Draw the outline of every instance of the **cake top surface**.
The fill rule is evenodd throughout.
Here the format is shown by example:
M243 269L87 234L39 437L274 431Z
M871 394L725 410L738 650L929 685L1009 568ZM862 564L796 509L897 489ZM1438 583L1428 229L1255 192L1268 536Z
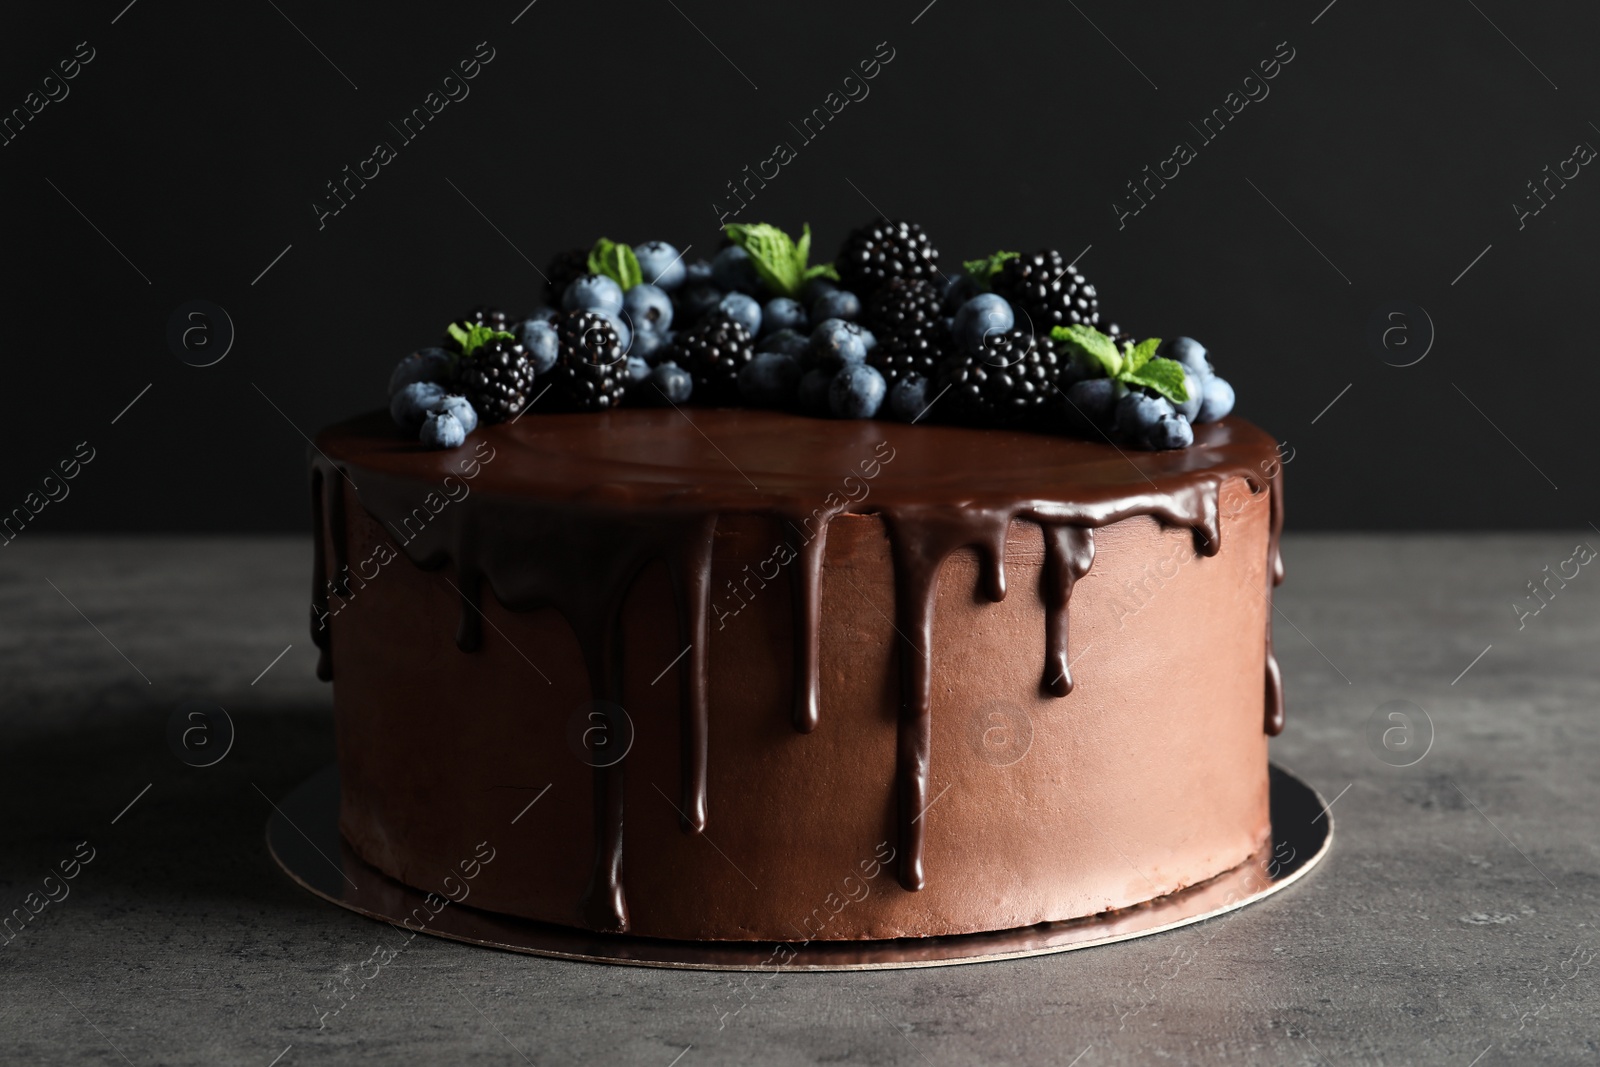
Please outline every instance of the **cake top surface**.
M833 492L854 501L846 510L874 511L878 506L928 504L1005 507L1134 502L1170 494L1199 475L1269 481L1277 447L1270 435L1237 416L1198 426L1191 448L1154 452L1128 451L1108 442L1008 430L872 421L824 421L789 413L730 408L646 408L599 413L544 414L482 429L476 449L434 451L396 436L382 412L369 414L328 428L318 436L317 446L331 461L367 473L445 489L444 480L471 475L473 493L589 505L717 510L810 509ZM871 482L865 493L854 482Z

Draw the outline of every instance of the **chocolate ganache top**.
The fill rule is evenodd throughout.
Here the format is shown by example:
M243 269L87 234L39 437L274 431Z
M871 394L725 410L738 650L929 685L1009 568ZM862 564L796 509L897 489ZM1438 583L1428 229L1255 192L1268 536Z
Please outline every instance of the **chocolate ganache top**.
M476 437L492 446L495 457L474 481L473 492L605 506L728 511L811 510L884 441L895 450L896 460L874 481L870 496L845 510L872 512L886 505L941 504L1057 511L1093 526L1130 514L1164 512L1158 503L1192 486L1195 475L1244 476L1264 483L1277 451L1272 437L1237 416L1195 427L1195 443L1189 448L1156 452L1121 450L1108 443L1026 432L866 420L828 420L754 409L650 408L598 413L540 414L481 429ZM316 443L333 462L436 486L473 451L434 451L401 437L383 413L374 413L327 428ZM1187 525L1188 517L1174 512L1168 521Z

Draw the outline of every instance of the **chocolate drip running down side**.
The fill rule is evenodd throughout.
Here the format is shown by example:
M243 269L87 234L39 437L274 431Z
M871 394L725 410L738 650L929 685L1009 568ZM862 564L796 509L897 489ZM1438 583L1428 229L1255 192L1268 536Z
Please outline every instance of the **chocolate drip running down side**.
M1265 732L1270 736L1278 736L1285 726L1285 710L1281 671L1274 652L1272 623L1273 599L1271 590L1281 584L1285 574L1280 548L1283 514L1282 466L1275 457L1271 462L1268 490L1270 494L1269 559L1269 590L1266 595L1269 608L1266 630L1266 662L1264 695L1265 707Z
M955 551L976 549L981 593L996 603L1006 596L1005 545L1014 521L1040 525L1045 549L1040 588L1045 612L1041 690L1062 698L1072 691L1067 623L1072 585L1091 569L1095 529L1138 515L1190 530L1200 555L1220 550L1219 492L1230 477L1261 487L1260 471L1271 470L1270 583L1280 582L1281 478L1273 439L1236 418L1197 428L1197 444L1184 451L1125 455L1103 444L1001 431L820 420L756 411L706 410L695 413L696 436L683 434L676 411L632 410L603 415L552 415L484 429L474 438L490 448L466 493L452 452L426 452L399 440L379 413L324 431L311 457L317 581L313 593L313 635L323 653L322 678L333 674L327 619L325 535L334 548L333 577L347 579L344 481L414 563L429 570L453 565L462 606L456 640L464 652L480 648L483 583L509 611L555 608L577 636L595 700L620 702L625 652L620 643L620 610L638 574L658 560L668 569L684 653L679 669L681 764L679 819L685 833L701 833L709 822L707 669L713 545L719 515L768 514L786 531L794 609L793 727L806 734L827 723L818 683L821 576L829 523L840 514L877 514L887 527L893 557L900 684L895 776L901 884L910 891L925 887L924 850L931 785L933 619L941 569ZM623 868L624 760L594 773L594 864L579 915L592 930L628 930ZM1281 680L1273 653L1268 609L1264 729L1276 735L1283 723ZM862 496L845 499L828 490L842 474L876 479Z

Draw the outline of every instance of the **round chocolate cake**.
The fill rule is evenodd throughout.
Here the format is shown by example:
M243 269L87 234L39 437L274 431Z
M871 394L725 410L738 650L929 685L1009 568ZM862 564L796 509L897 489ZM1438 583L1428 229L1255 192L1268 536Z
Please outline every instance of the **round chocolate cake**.
M479 428L463 446L429 451L375 413L322 431L311 456L317 551L312 626L334 689L344 838L364 861L409 885L433 890L486 840L499 857L475 880L471 906L597 931L698 940L887 939L999 930L1123 909L1207 880L1242 863L1269 841L1267 738L1284 724L1270 625L1282 510L1276 442L1236 416L1194 425L1189 446L1146 452L1099 441L990 428L811 418L779 411L661 406L519 417Z

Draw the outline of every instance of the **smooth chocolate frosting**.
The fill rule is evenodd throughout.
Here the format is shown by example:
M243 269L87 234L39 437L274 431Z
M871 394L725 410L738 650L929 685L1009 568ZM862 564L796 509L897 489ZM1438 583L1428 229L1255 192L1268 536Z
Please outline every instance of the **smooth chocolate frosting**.
M720 518L758 514L777 520L783 533L773 561L791 576L793 613L793 729L807 734L828 720L819 685L823 564L830 524L843 514L879 516L887 531L893 559L894 625L899 637L899 717L895 778L898 880L910 892L928 885L924 814L929 809L935 606L943 567L961 549L977 551L981 593L993 603L1006 597L1006 543L1014 522L1035 523L1043 532L1040 694L1070 695L1068 616L1073 585L1093 567L1096 530L1140 515L1190 531L1199 556L1216 556L1223 544L1218 498L1230 478L1271 493L1267 568L1272 586L1281 581L1281 472L1274 440L1240 418L1198 426L1193 447L1169 452L1125 452L1108 443L1007 431L819 419L743 409L640 409L601 414L535 415L479 431L464 448L436 453L400 439L380 412L321 432L311 459L317 552L312 611L322 678L332 679L336 662L327 621L329 597L349 597L344 482L418 567L453 568L461 601L456 640L464 654L480 648L484 582L501 605L518 612L554 607L576 635L594 699L621 702L626 649L621 648L619 614L632 586L648 565L666 565L681 644L688 646L678 673L681 753L678 807L685 833L703 833L719 800L708 796L708 653L711 622L743 602L738 584L712 589L712 554ZM581 915L597 931L631 928L622 870L626 761L594 770L594 862ZM1283 727L1282 688L1266 612L1264 731L1276 735ZM469 493L455 500L449 480L462 484L463 460L475 464ZM762 587L774 578L745 568Z

